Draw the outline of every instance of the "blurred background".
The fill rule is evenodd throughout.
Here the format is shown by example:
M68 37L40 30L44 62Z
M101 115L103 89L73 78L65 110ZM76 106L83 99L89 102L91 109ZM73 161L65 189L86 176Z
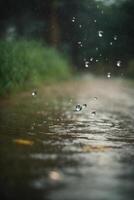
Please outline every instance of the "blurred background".
M6 93L16 88L19 89L25 85L27 86L35 85L43 81L52 82L55 80L61 80L69 78L73 74L87 72L106 77L117 77L134 78L134 28L133 24L134 18L134 0L87 0L28 0L1 0L0 3L0 89L0 94Z
M0 0L0 200L103 200L134 200L134 194L134 81L134 0Z

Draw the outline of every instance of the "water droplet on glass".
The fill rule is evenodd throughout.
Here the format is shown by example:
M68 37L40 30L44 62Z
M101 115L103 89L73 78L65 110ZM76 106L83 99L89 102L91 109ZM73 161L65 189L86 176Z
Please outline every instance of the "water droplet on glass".
M119 67L121 66L121 61L120 60L118 61L117 62L116 64L118 68Z
M101 14L104 14L104 11L102 9Z
M95 19L94 22L95 23L98 21Z
M114 40L117 40L117 35L115 35L114 38Z
M98 35L99 37L103 37L103 34L104 32L100 30L99 32L98 30Z
M111 78L111 73L109 71L107 74L107 78Z
M96 47L96 51L98 51L98 49L100 48Z
M91 63L93 61L93 57L91 57L90 59Z
M100 58L102 55L103 54L99 54Z
M96 63L99 62L98 58L97 60L96 58Z
M110 42L110 45L113 45L113 42Z
M82 25L80 23L79 28L82 28Z
M79 112L80 111L82 110L82 106L78 104L79 105L76 105L75 111Z

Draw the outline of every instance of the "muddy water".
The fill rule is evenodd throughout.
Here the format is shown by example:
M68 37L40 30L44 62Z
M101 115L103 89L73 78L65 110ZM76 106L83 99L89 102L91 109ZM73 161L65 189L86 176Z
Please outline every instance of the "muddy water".
M51 200L128 200L134 199L134 99L134 94L133 87L127 85L125 81L117 80L104 80L86 79L88 80L77 81L48 88L44 87L39 89L37 97L32 97L31 91L14 97L9 100L1 101L0 106L0 194L0 199L19 199L42 200L40 199ZM76 104L87 104L87 108L83 106L80 112L75 111Z

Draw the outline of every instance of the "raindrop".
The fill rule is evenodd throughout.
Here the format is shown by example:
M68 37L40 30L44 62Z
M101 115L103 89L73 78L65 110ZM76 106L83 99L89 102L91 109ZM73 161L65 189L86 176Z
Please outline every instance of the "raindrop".
M85 67L88 68L89 66L89 62L87 61L85 61Z
M95 19L94 22L95 23L98 21Z
M100 58L102 55L103 54L99 54Z
M74 23L76 18L74 16L72 19L73 24Z
M80 23L79 28L82 28L82 25Z
M109 71L107 74L107 78L111 78L111 73Z
M81 41L79 41L77 42L80 47L84 46L83 45Z
M98 51L98 49L100 48L96 47L96 51Z
M87 104L83 104L83 108L86 108L87 106Z
M115 35L114 38L114 40L117 40L117 35Z
M113 45L113 42L110 42L110 45Z
M37 96L37 91L35 89L32 93L33 98L34 97Z
M96 97L94 97L95 102L97 100L99 99Z
M90 59L91 63L93 61L93 57L91 57Z
M97 60L96 58L96 62L99 62L98 58Z
M82 110L82 106L78 104L79 105L76 105L75 111L79 112L80 111Z
M101 14L104 14L104 11L102 9Z
M104 32L100 30L99 32L98 30L98 35L99 37L103 37L103 34Z
M121 66L121 61L119 59L116 64L118 68L119 67Z
M96 111L92 111L91 113L93 117L94 116L96 115Z

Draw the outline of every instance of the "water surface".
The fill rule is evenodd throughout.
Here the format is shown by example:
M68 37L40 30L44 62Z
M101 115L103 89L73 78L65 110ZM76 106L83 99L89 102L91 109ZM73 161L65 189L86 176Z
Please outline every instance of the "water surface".
M117 80L98 80L94 79L90 80L75 81L65 84L60 84L56 86L46 87L40 88L36 97L31 96L32 91L13 97L9 100L1 101L0 106L0 184L1 188L0 199L10 199L17 200L26 199L34 200L38 199L53 200L109 200L119 200L134 199L134 104L134 94L133 87L128 85L125 81ZM87 104L87 107L83 107L80 112L76 112L75 108L77 104Z

